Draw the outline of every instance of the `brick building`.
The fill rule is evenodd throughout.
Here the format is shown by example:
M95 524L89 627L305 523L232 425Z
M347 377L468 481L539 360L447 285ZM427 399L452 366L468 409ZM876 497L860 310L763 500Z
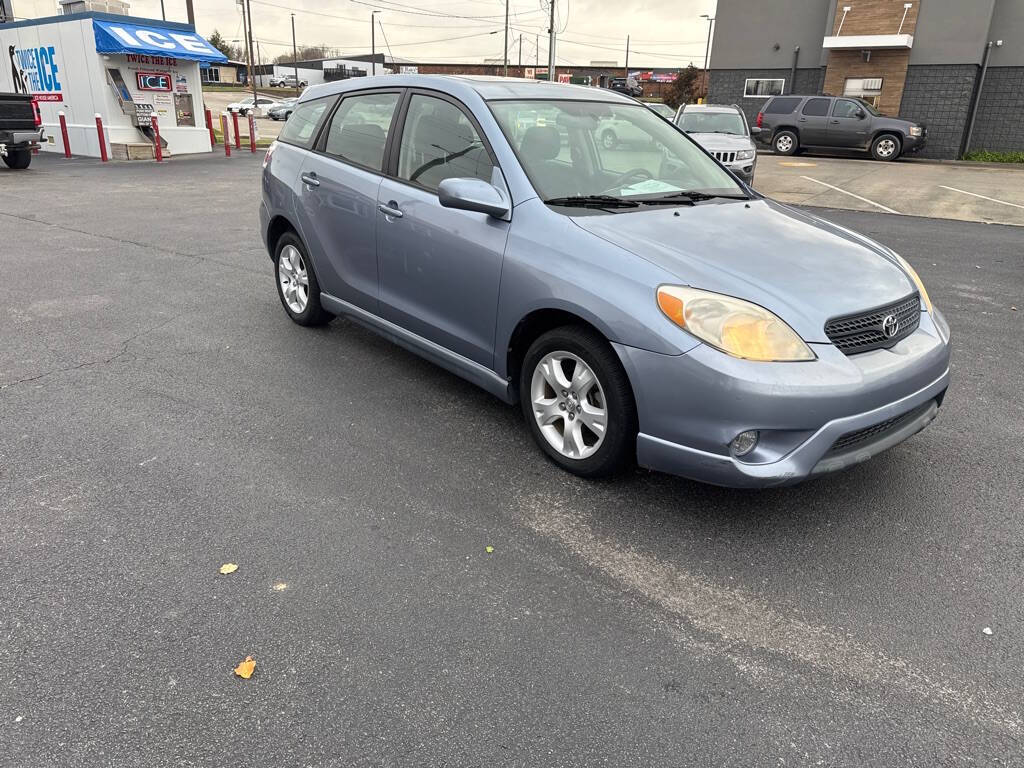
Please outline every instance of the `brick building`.
M709 81L710 101L738 103L752 120L768 96L784 93L849 95L863 98L889 114L896 114L928 124L929 134L924 156L954 158L972 149L1015 151L1024 149L1024 0L775 0L757 5L744 0L718 0Z

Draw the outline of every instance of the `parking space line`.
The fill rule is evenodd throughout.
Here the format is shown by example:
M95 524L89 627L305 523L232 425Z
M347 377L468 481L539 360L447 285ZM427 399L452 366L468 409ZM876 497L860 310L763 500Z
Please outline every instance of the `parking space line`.
M806 176L800 176L804 179L813 182L854 198L892 214L901 215L900 212L876 202L825 182Z
M1014 203L1005 201L979 194L956 188L944 185L938 185L939 187L964 194L1009 206L1024 209L1024 205Z

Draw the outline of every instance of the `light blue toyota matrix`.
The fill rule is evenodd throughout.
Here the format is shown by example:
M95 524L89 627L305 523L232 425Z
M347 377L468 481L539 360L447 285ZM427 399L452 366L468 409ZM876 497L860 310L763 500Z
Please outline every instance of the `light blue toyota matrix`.
M896 253L864 236L759 196L674 126L638 102L608 90L510 79L392 75L314 86L305 92L264 161L260 220L283 309L296 323L310 327L344 314L520 408L540 449L569 472L590 477L612 473L634 464L728 487L762 487L789 484L861 462L917 433L934 419L949 383L949 329L913 268ZM608 126L629 127L630 142L602 142Z

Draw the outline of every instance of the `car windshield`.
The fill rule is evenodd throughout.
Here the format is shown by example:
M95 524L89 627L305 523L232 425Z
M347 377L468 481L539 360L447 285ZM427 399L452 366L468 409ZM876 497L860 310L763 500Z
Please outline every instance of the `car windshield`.
M680 126L686 133L719 133L746 136L746 127L743 118L736 112L684 111L681 117Z
M641 104L560 100L490 101L491 109L539 195L546 201L566 200L618 207L656 201L684 203L709 196L747 197L735 180L688 138Z
M674 118L675 111L670 107L662 103L653 103L647 105L655 112L669 119Z
M883 116L873 105L866 101L860 98L855 98L856 103L857 102L865 109L874 116Z

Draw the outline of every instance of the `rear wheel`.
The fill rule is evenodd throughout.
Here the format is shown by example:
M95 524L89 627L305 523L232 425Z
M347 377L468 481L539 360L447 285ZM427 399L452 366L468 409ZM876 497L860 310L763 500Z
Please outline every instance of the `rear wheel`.
M27 169L31 162L32 157L31 150L27 149L19 149L17 150L9 150L3 159L5 164L11 169L20 170Z
M331 319L331 315L324 310L320 302L320 288L304 245L294 232L286 232L278 241L275 258L276 281L280 300L286 312L293 321L300 325L307 326L323 325Z
M793 132L788 130L782 130L777 133L773 140L773 148L777 154L786 155L794 155L799 148L798 136Z
M900 141L896 136L889 134L881 134L872 142L871 149L871 153L874 159L881 161L890 161L895 159L899 156L901 148Z
M533 342L526 354L520 380L521 407L532 435L540 448L561 468L582 477L599 477L616 473L632 465L635 460L637 428L636 408L629 380L616 355L605 339L590 328L566 326L545 333Z

